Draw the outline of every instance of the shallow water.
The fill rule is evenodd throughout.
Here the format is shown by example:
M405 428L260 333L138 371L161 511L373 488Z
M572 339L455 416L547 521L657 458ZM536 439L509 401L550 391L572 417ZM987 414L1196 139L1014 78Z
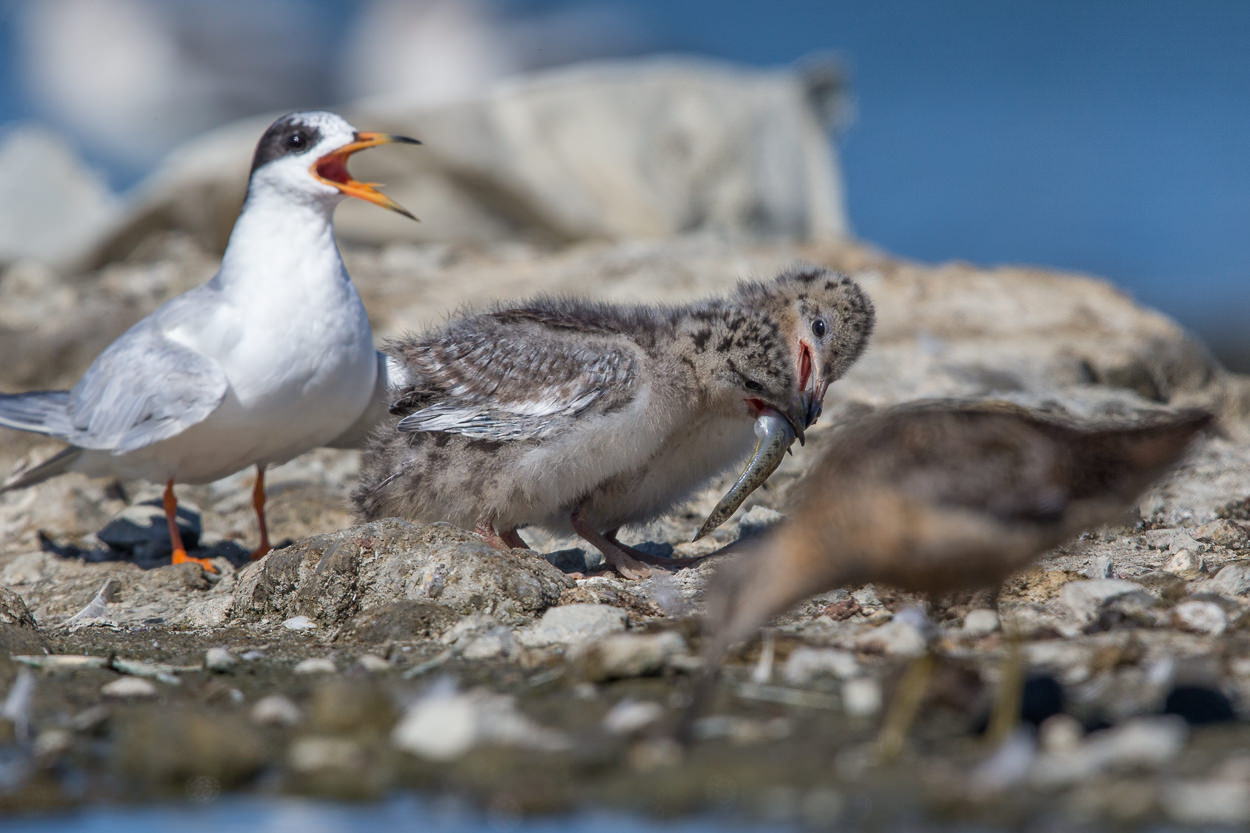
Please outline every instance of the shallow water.
M75 812L34 815L3 822L0 826L7 833L159 833L176 830L180 833L220 833L242 829L255 833L384 833L402 830L419 830L426 833L549 833L576 831L580 833L717 833L722 830L761 833L792 830L789 826L774 824L739 824L722 817L708 815L692 819L657 820L616 813L590 812L550 817L526 818L471 809L459 801L421 800L407 796L378 803L354 804L290 798L231 798L204 804L186 803L141 807L95 807Z

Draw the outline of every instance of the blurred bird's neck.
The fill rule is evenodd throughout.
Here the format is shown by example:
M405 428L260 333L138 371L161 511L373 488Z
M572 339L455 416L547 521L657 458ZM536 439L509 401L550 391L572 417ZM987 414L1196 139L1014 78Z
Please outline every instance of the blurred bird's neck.
M218 278L225 288L252 281L284 281L294 283L340 279L345 274L333 231L334 203L294 200L280 194L250 192L229 238Z

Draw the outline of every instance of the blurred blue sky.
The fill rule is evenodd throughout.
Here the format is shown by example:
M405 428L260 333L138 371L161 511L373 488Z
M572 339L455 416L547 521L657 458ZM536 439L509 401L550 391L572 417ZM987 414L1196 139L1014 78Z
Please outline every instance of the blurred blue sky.
M1250 368L1250 328L1241 321L1250 304L1250 3L1239 0L944 0L838 0L563 2L556 0L501 0L488 6L501 22L528 27L529 46L520 69L602 54L686 51L764 66L789 64L811 53L837 53L849 71L856 107L854 119L836 138L842 155L852 225L858 236L900 255L928 261L956 258L980 263L1027 262L1085 271L1109 277L1137 297L1180 318L1240 366ZM0 0L0 120L53 119L23 76L21 10L30 0ZM332 54L356 18L361 5L337 0L282 0L280 7L300 18L303 42L314 52ZM266 105L265 109L336 103L332 78L310 90L319 100ZM210 0L169 0L173 13L204 17ZM109 174L116 183L129 182L139 172L113 161ZM80 135L79 148L96 161L107 161Z

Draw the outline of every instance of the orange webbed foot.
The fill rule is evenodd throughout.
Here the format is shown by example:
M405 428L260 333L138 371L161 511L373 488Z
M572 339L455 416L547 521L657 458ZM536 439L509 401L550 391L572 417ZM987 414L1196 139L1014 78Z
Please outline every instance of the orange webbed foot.
M181 547L176 547L173 552L171 562L172 564L187 563L194 563L199 565L205 570L212 573L219 573L218 569L212 563L209 559L193 557L189 556L185 549Z

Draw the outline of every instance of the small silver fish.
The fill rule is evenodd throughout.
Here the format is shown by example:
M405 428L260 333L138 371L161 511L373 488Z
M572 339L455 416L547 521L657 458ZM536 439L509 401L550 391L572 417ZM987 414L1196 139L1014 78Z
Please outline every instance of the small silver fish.
M752 492L765 482L779 465L796 438L795 430L788 420L775 412L767 411L756 419L754 430L757 440L757 446L746 468L708 516L693 540L698 540L726 521Z

